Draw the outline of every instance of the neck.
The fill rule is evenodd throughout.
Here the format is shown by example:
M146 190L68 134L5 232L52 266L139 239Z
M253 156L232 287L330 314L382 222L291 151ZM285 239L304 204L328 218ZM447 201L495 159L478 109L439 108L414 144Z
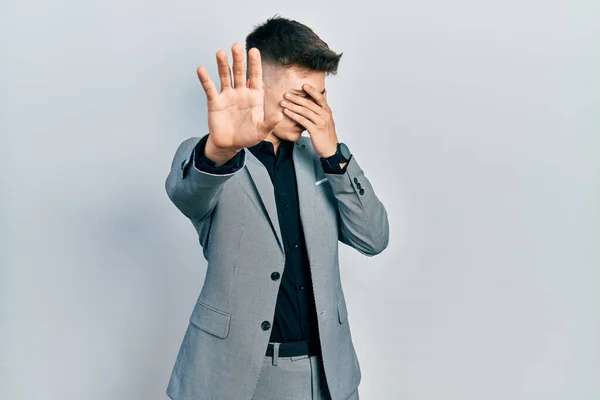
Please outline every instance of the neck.
M281 143L281 139L276 136L272 133L264 140L271 142L273 145L275 155L277 156L278 152L279 146Z

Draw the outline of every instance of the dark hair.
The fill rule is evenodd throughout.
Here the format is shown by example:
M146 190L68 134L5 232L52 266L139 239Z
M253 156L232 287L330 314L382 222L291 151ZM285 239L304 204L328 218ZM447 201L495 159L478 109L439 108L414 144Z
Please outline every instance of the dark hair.
M276 14L265 22L254 26L254 30L246 37L246 55L251 48L255 47L260 51L262 63L275 67L275 70L281 71L290 67L299 67L299 70L306 70L324 72L328 75L337 75L338 64L343 53L337 54L328 47L327 43L320 39L309 27L296 21L281 17ZM247 66L247 78L250 70Z

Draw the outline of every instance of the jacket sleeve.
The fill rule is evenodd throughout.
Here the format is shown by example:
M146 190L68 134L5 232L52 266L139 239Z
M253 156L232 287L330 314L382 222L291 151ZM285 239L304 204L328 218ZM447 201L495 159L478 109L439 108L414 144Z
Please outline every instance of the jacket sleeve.
M334 195L338 201L339 222L338 227L338 240L354 248L364 255L371 256L379 254L388 246L389 238L389 223L386 209L375 193L373 187L356 160L354 154L345 167L345 172L341 174L325 173L332 188Z
M232 177L245 167L245 149L241 150L236 157L240 157L241 166L233 172L225 173L215 173L199 170L196 166L195 157L197 145L209 135L189 138L179 145L172 162L170 171L166 179L165 188L169 198L180 211L191 220L200 221L209 217L217 204L219 200L224 184Z

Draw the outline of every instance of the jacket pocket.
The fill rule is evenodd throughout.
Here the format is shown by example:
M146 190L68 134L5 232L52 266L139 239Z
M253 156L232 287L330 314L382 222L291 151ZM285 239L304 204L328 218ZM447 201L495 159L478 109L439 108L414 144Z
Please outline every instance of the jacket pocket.
M341 300L338 301L337 305L338 313L339 323L342 324L347 321L347 310L345 302L342 298Z
M220 338L225 338L228 336L231 316L231 314L214 308L198 300L190 317L190 323L202 330Z

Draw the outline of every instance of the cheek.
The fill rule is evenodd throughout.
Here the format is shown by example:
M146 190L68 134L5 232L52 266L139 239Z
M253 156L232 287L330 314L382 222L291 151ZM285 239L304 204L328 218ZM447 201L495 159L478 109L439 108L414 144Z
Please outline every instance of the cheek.
M267 114L274 112L279 111L283 112L283 106L281 106L280 101L284 99L282 98L280 99L276 97L274 97L268 96L270 97L265 97L264 102L264 109ZM284 116L286 115L284 112Z
M270 113L274 111L276 111L278 105L277 102L273 101L273 99L267 98L265 98L264 101L264 109L266 113Z
M280 97L270 95L265 97L264 102L264 106L265 116L278 111L283 113L283 120L280 125L281 127L288 128L295 126L298 123L294 120L287 114L283 111L284 107L280 103L281 100L285 100L282 93Z

